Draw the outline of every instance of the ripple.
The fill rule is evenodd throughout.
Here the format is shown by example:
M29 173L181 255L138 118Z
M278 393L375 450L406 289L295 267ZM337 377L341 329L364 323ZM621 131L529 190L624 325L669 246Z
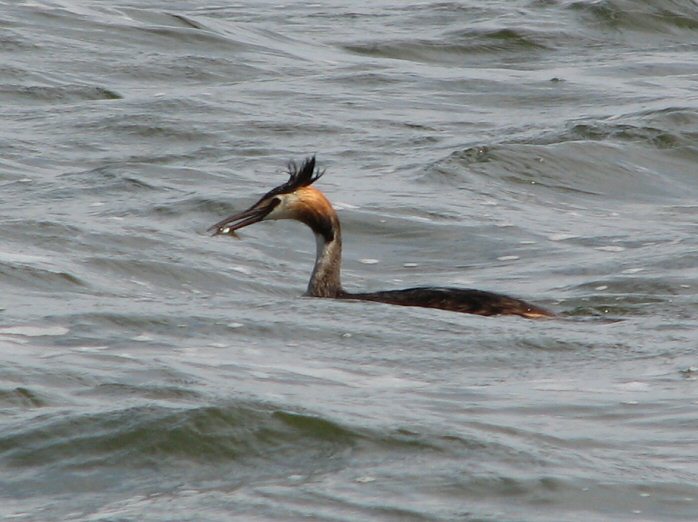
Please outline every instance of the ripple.
M698 30L698 10L694 3L669 2L658 0L646 2L641 5L627 0L603 0L592 3L580 2L570 3L570 8L591 15L596 21L610 28L661 34L672 33L678 30L690 33Z
M252 463L255 459L272 460L283 466L300 458L309 463L314 461L323 468L322 461L317 459L341 453L344 448L353 446L358 439L357 434L329 421L306 415L284 412L260 405L235 405L219 407L196 407L185 409L169 409L154 407L130 408L92 414L74 415L62 418L46 415L34 419L34 428L27 430L19 425L5 432L0 439L0 458L7 464L14 466L46 466L56 462L66 469L79 469L85 466L122 466L128 462L128 466L147 467L174 458L212 464L227 460ZM252 469L247 467L240 473L249 473Z
M512 29L501 29L490 31L461 31L448 34L445 38L437 41L416 40L379 42L345 45L347 51L366 56L433 63L461 63L469 60L469 55L473 54L494 53L492 54L526 52L546 49L548 45L537 41L536 36Z
M73 103L83 101L106 100L117 100L123 98L120 94L108 88L93 86L72 85L64 86L49 86L5 85L0 84L0 99L3 99L10 103L35 104L60 104Z

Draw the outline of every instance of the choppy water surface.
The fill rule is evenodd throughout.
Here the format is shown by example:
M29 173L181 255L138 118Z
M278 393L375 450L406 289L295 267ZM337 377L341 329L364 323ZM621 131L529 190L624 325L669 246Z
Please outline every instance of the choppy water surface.
M263 3L27 1L0 1L0 452L0 516L10 520L470 520L493 521L683 520L698 519L698 167L698 4L692 1L580 1ZM348 289L383 289L430 284L474 287L519 295L561 312L562 319L538 322L514 318L485 318L431 310L302 298L316 248L311 233L298 223L265 223L245 230L241 240L206 235L205 228L284 180L284 164L314 152L327 174L318 184L337 205L344 228L344 283Z

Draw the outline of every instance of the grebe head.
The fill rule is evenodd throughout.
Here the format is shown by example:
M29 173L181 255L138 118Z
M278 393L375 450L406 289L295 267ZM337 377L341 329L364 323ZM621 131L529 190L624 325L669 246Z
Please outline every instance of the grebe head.
M263 220L294 219L304 222L328 241L332 241L332 218L335 214L330 203L322 192L310 186L325 173L315 169L315 156L305 159L300 167L294 162L289 163L288 170L289 180L268 192L253 205L246 210L232 215L211 226L208 231L213 231L213 235L228 234L234 235L236 230Z

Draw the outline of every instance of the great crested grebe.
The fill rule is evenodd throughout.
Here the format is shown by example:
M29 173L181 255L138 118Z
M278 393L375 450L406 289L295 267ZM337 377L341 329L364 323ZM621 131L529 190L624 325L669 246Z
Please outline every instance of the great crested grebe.
M306 295L316 297L373 301L396 305L426 307L487 316L504 314L535 318L554 317L554 313L546 309L509 296L473 289L438 287L425 287L362 293L350 293L343 289L340 280L341 252L342 247L340 224L335 210L323 193L311 185L323 175L324 171L315 170L315 156L305 160L299 168L293 161L288 165L289 180L265 194L262 198L245 211L229 216L209 228L213 235L227 234L236 235L235 231L251 224L265 220L293 219L308 225L315 234L317 247L316 259Z

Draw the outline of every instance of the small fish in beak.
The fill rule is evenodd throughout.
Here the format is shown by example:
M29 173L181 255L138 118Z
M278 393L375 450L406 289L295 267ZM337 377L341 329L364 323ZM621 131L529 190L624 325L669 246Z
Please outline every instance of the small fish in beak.
M266 201L262 200L248 209L239 213L231 215L210 227L208 231L214 233L211 235L231 235L239 239L239 236L234 232L237 230L247 226L261 221L278 205L279 201L277 198Z

